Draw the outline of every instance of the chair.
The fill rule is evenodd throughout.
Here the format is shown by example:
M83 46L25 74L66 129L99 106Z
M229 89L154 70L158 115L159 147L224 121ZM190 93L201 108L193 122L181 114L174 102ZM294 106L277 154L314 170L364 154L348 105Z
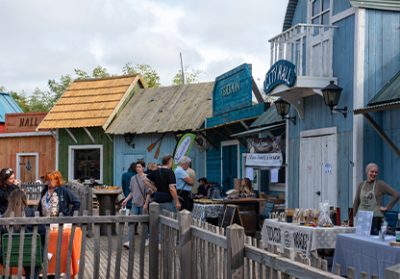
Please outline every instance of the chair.
M398 212L396 211L386 211L384 214L384 216L386 220L388 223L388 233L394 235L396 227L398 216Z
M33 234L31 233L25 233L24 240L23 254L22 261L22 266L31 266L31 258ZM13 233L12 236L11 251L10 258L10 262L9 267L18 267L19 250L20 242L20 233ZM42 263L42 253L41 238L39 234L37 234L36 237L35 263L35 267L40 267ZM5 233L2 237L2 264L4 268L6 266L8 245L9 233Z

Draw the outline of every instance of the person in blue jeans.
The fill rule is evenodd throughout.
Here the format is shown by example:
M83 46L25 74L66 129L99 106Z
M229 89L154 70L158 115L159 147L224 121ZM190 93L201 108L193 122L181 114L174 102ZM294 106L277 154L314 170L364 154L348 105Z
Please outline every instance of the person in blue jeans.
M130 185L131 179L135 174L136 176L136 162L132 162L127 171L122 174L121 183L121 184L125 198L126 197L129 195L130 191ZM126 205L126 209L127 208L130 210L132 206L131 200L129 200Z
M144 181L146 177L145 171L145 165L144 161L138 161L135 165L136 174L131 178L130 185L130 192L128 196L122 201L122 206L125 207L128 201L132 200L131 215L140 215L144 214L144 207L148 209L148 203L150 199L149 193L149 189L145 185ZM124 246L129 248L129 242L124 242ZM129 237L133 233L130 229L129 231Z

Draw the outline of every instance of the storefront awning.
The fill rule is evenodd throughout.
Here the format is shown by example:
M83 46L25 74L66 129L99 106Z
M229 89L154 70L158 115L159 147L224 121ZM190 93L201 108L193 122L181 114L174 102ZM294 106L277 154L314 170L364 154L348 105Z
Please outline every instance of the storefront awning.
M382 89L369 101L367 107L354 110L354 114L362 114L382 139L384 141L394 150L399 157L400 155L400 149L390 138L383 129L374 119L369 113L373 112L377 112L386 111L391 109L400 108L400 70L388 83L384 85Z

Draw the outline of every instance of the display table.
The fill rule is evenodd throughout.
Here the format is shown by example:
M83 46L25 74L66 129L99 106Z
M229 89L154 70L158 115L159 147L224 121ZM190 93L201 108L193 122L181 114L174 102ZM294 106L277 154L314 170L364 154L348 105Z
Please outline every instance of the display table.
M99 204L99 214L101 215L105 215L108 210L110 215L115 215L116 211L115 206L116 201L119 194L123 192L121 187L111 187L107 188L99 187L94 187L93 192L97 197ZM100 234L103 235L107 235L107 224L101 224L100 227ZM112 234L115 234L115 225L112 225Z
M235 199L224 199L222 203L227 204L237 205L238 207L240 218L246 234L254 235L256 231L260 229L259 221L259 217L264 206L266 202L266 199L260 198L239 198Z
M333 262L333 271L335 271L335 264L340 264L341 268L341 275L347 275L347 267L354 267L356 272L356 278L360 278L360 272L368 272L369 277L374 274L379 276L379 278L385 278L384 273L385 269L396 264L400 263L400 247L393 247L389 245L389 241L394 240L394 237L388 236L386 237L386 241L382 241L374 236L363 236L352 234L338 234L336 241L336 247Z
M56 270L56 260L57 256L61 257L60 264L60 272L65 273L67 268L66 267L68 253L68 249L71 233L71 228L64 228L63 231L62 242L60 251L57 251L58 229L54 229L50 230L49 236L48 253L52 253L52 256L48 263L48 274L54 274ZM76 226L73 241L71 257L71 263L70 270L72 279L79 271L79 266L81 247L82 236L82 232L80 228Z
M198 219L202 221L206 221L207 218L218 218L219 220L222 218L224 211L224 204L216 204L218 203L208 204L194 203L193 209L192 212L192 216L194 219Z
M336 245L336 235L344 233L355 233L355 227L344 227L338 226L327 228L302 226L292 223L280 222L276 219L265 219L262 230L262 239L265 244L279 245L281 249L286 248L293 249L296 253L299 252L303 254L307 257L310 257L310 252L320 249L334 249Z

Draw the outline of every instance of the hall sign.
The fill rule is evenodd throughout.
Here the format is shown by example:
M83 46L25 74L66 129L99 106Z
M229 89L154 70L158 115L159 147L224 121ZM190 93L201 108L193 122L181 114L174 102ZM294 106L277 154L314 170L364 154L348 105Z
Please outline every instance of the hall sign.
M264 92L267 93L271 92L274 88L281 84L285 84L289 87L291 87L295 84L297 76L296 75L296 68L294 64L286 60L279 60L273 65L267 73L265 78L264 85Z
M42 113L33 112L29 113L20 113L6 114L6 118L5 125L6 127L5 132L11 133L24 132L34 132L47 113Z
M246 157L245 165L251 167L279 167L281 166L283 162L283 158L282 153L247 153L245 159Z

